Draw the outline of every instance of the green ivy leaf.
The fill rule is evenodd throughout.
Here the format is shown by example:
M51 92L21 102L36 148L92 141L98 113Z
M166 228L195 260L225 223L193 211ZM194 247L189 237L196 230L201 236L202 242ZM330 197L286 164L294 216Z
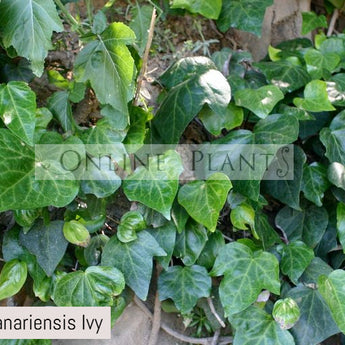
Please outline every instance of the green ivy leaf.
M67 248L68 243L64 237L62 229L65 222L56 220L51 222L47 225L44 225L43 222L38 222L31 228L29 232L25 234L21 231L20 236L20 241L31 253L35 255L39 264L47 275L51 276L64 255Z
M302 275L299 279L299 281L305 284L317 284L318 279L321 275L325 275L327 276L334 270L320 258L319 257L315 257L311 262Z
M176 239L176 229L175 225L171 222L167 222L166 224L159 227L147 230L151 235L155 239L159 245L166 253L166 255L155 258L161 265L165 270L169 267L172 257L175 245Z
M314 345L322 342L329 337L339 332L339 330L332 318L329 308L317 290L302 286L300 286L290 290L286 296L293 298L297 303L300 309L300 317L298 321L291 330L297 345Z
M211 273L212 276L217 276L224 275L219 288L221 302L225 310L227 316L238 313L248 308L251 304L255 302L262 289L266 289L276 294L280 294L279 265L278 261L274 255L270 253L261 251L252 252L250 248L237 242L233 242L226 245L220 250Z
M337 231L338 237L343 249L344 252L345 248L345 204L342 203L338 203L337 208Z
M189 218L189 216L185 209L178 203L176 199L175 198L175 202L174 202L171 214L171 217L177 229L178 233L180 233L184 230L186 225Z
M97 40L93 41L84 47L78 55L75 62L75 72L76 80L80 82L85 82L89 81L96 94L97 98L101 104L108 105L107 114L109 110L111 115L109 119L117 129L121 130L125 128L128 122L128 113L127 102L133 98L133 81L135 70L134 61L126 45L131 44L135 41L135 34L131 29L122 23L113 23L100 35L97 36Z
M26 280L27 276L27 266L25 262L20 261L17 259L13 259L13 260L6 262L1 271L0 276L0 300L10 297L18 293L24 284Z
M341 332L345 333L345 304L344 306L345 294L344 288L345 282L345 272L339 269L332 272L328 277L322 276L319 278L318 283L319 291L326 302L330 310L335 321Z
M269 248L275 244L276 243L280 243L281 241L279 235L275 231L270 224L268 220L268 218L262 211L256 210L255 215L255 221L254 219L256 232L262 242L263 248L265 250Z
M113 297L119 295L125 287L125 281L122 273L117 269L113 267L99 266L90 266L84 271L79 271L68 273L57 280L54 292L53 301L59 306L111 306L113 303Z
M264 310L257 307L252 306L240 313L235 315L231 318L231 323L235 326L236 331L233 344L236 345L264 345L268 344L281 345L296 345L292 336L287 330L282 330L279 325L279 324L274 321L271 315L267 314Z
M222 0L191 0L193 1L185 0L173 0L172 3L171 8L175 9L178 8L185 9L192 13L198 13L207 18L212 19L216 19L218 18L222 8Z
M307 84L311 79L309 75L305 69L298 65L292 64L291 62L284 60L274 62L263 62L255 63L254 66L260 69L265 76L268 81L272 84L279 87L283 92L292 92L299 89Z
M219 29L223 32L227 31L230 27L238 28L237 29L253 33L257 36L261 37L261 31L264 15L267 7L272 5L274 1L270 0L259 1L257 0L251 0L244 2L240 0L234 0L230 1L223 1L223 5L217 24Z
M329 127L323 128L320 133L320 139L326 148L326 152L325 154L328 159L332 162L337 162L345 165L345 127L344 123L345 117L345 111L342 111L333 119Z
M32 146L34 142L34 136L36 112L36 96L35 94L26 83L13 81L6 84L0 84L0 116L4 123L11 131L15 135L26 143Z
M247 108L260 118L265 118L272 111L274 107L278 102L284 98L283 94L277 86L271 85L267 85L269 86L264 86L257 89L245 89L237 91L234 96L235 97L236 105Z
M48 98L48 102L47 106L57 120L58 120L65 132L73 132L75 125L74 119L73 118L72 109L71 105L69 101L69 91L58 91Z
M105 266L114 266L124 273L126 284L133 289L137 296L143 300L147 298L148 291L151 277L153 264L152 262L153 256L162 256L166 255L165 251L161 248L157 242L147 231L143 230L137 234L138 238L134 241L127 243L123 243L118 240L116 236L111 237L111 238L104 248L101 263Z
M101 234L97 234L97 235L91 238L90 243L84 250L83 252L84 254L84 258L88 266L96 266L100 263L101 253L104 247L109 240L109 237L105 235Z
M160 143L173 144L178 142L183 132L192 119L197 115L206 103L214 112L222 114L226 110L231 98L231 92L229 84L223 75L216 68L212 61L205 57L188 57L180 60L167 70L161 77L161 82L170 90L160 106L152 122L153 130L156 140Z
M324 70L329 72L333 72L336 68L341 60L338 54L332 53L325 53L323 54L319 51L315 49L309 49L304 56L304 58L307 64L307 69L309 73L313 79L320 79L325 75Z
M223 128L230 130L241 125L243 121L243 117L244 117L242 108L238 107L233 103L229 103L228 107L222 112L218 113L214 112L208 107L204 107L198 115L205 127L211 134L216 135L220 135Z
M330 184L327 178L327 170L321 163L315 162L309 165L305 165L303 169L303 175L301 189L303 192L305 197L316 205L318 206L322 206L322 200L324 196L324 192L329 188Z
M327 85L324 81L318 80L313 80L306 85L304 91L304 98L294 98L293 103L299 108L309 111L314 112L331 111L335 110L330 101L328 97L327 89Z
M64 223L63 228L63 234L65 238L68 242L79 246L86 247L89 245L91 237L89 232L85 226L80 222L76 220L72 220Z
M193 181L181 187L178 196L178 201L187 211L192 218L204 225L211 231L215 231L220 212L226 201L227 195L232 186L231 182L225 174L219 173L214 173L205 181Z
M220 231L216 230L215 232L210 234L206 243L196 262L196 264L204 267L208 270L212 269L219 251L225 245L225 241L223 235Z
M186 266L190 266L194 264L199 257L208 240L207 233L206 229L200 224L193 221L189 221L184 229L181 233L176 235L176 243L174 249L174 256L181 259Z
M312 249L305 244L304 242L300 241L290 242L288 245L283 245L281 250L282 256L280 266L283 273L288 276L295 285L297 285L297 281L311 262L314 257L314 253Z
M280 201L286 204L295 209L300 209L300 194L303 172L303 167L306 161L306 156L302 149L297 146L294 146L293 180L286 179L282 178L281 180L266 180L262 181L262 186L264 191ZM283 171L285 171L293 167L287 166L282 167Z
M196 265L189 267L173 266L168 268L168 269L160 274L158 281L159 300L164 300L171 297L177 308L183 314L189 313L196 304L199 298L210 296L212 283L207 271L204 267Z
M43 73L44 65L44 61L47 55L49 49L52 49L51 37L53 31L59 32L63 31L62 23L58 15L54 2L51 0L34 0L30 1L20 0L15 1L9 0L2 0L0 4L0 23L2 34L2 41L6 49L13 45L19 55L24 57L31 61L32 69L35 75L39 77Z
M43 180L35 180L35 155L31 148L25 145L6 129L0 129L0 180L7 182L0 185L0 211L12 209L30 209L53 205L58 207L62 207L70 203L74 198L78 191L78 185L77 181L69 180L58 180L52 175L51 179ZM67 172L61 171L65 174Z
M236 229L243 230L247 230L251 229L255 237L256 234L255 229L255 212L252 206L248 204L244 203L242 203L231 210L230 215L231 222Z
M120 223L117 228L117 236L120 241L124 243L130 242L136 239L137 237L136 232L145 229L146 225L142 215L139 211L129 211L122 216L121 219Z
M254 128L254 135L256 144L288 144L293 142L298 139L298 134L299 126L298 121L295 117L287 115L273 114L268 116L264 119L258 121Z
M323 15L318 16L315 12L302 12L302 28L301 32L303 36L314 30L318 28L327 28L328 26L327 20L325 16Z
M319 243L326 230L328 223L328 212L322 207L316 207L315 205L311 205L299 211L286 206L278 212L275 221L277 227L284 231L290 241L294 241L301 240L310 247L313 248Z
M178 179L183 169L180 156L174 151L167 151L164 155L151 157L149 160L148 169L143 166L137 168L123 183L123 188L126 195L131 201L138 201L151 208L163 214L165 218L170 219L170 211L177 192L179 183Z
M140 5L137 1L136 4L132 7L130 12L131 14L131 20L128 26L134 31L139 49L139 55L142 56L144 52L146 45L148 37L148 31L149 31L153 7L149 5Z

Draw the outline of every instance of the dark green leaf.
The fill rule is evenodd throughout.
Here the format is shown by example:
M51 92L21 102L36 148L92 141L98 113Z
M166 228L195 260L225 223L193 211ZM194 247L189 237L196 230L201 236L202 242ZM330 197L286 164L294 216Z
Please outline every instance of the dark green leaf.
M10 297L14 295L20 291L26 280L27 276L27 266L25 262L20 261L17 259L13 259L13 260L6 262L1 271L0 276L0 300Z
M337 232L339 240L342 246L344 253L345 251L345 204L341 203L338 203L337 208Z
M263 249L265 250L269 248L276 243L280 243L281 241L278 235L272 227L269 222L267 217L263 212L256 210L255 215L255 229L257 234L262 242Z
M138 238L136 240L129 243L123 243L118 240L116 236L113 236L106 245L103 251L102 258L102 265L109 266L114 266L124 273L126 284L133 289L137 296L143 300L147 298L150 280L152 275L152 270L153 264L152 262L153 256L162 256L166 255L165 251L161 248L157 242L147 231L143 230L137 234Z
M311 201L318 206L322 206L322 200L324 196L324 192L329 188L330 184L327 178L327 169L319 163L315 162L309 165L305 165L303 171L303 176L301 188L306 198Z
M324 275L328 276L333 270L333 269L320 258L319 257L315 257L311 262L302 275L299 279L299 280L305 284L317 284L317 283L319 276Z
M204 225L211 231L215 231L220 212L226 201L227 195L232 186L230 181L227 176L221 173L214 173L205 181L194 181L184 185L179 191L178 198L179 203L184 207L192 218Z
M269 344L280 345L295 345L294 339L287 330L282 330L278 324L273 320L272 316L268 314L263 310L257 307L252 306L244 311L232 317L231 321L236 330L235 336L233 344L236 345L265 345Z
M92 32L95 34L100 34L106 29L107 25L107 18L105 14L101 11L98 11L94 17L93 18Z
M319 278L318 283L319 291L326 302L330 310L335 321L341 332L345 333L345 293L344 289L345 281L345 272L342 270L334 270L328 277L322 276Z
M31 253L35 255L39 264L48 276L51 276L65 253L68 243L64 237L62 230L64 223L65 222L56 220L51 222L47 225L45 225L41 222L36 223L27 234L20 233L20 241Z
M174 202L171 214L172 219L177 229L178 233L180 233L184 230L189 217L189 216L185 209L175 200L175 202Z
M279 264L275 256L267 252L259 251L254 252L248 247L237 242L233 242L226 245L220 250L211 273L212 276L217 276L224 275L220 285L220 296L225 312L227 316L235 314L244 310L255 302L262 289L266 289L276 294L280 293L279 268Z
M42 74L44 66L44 60L47 55L48 50L52 48L51 37L53 31L59 32L63 30L62 22L58 16L54 2L51 0L40 0L24 1L2 0L0 3L0 23L2 34L2 42L6 48L13 46L19 55L27 58L31 63L34 74L38 76Z
M256 115L261 118L265 118L272 111L274 107L278 102L284 98L283 94L277 86L271 85L266 86L254 90L250 89L238 90L234 96L237 106L245 107L251 111Z
M146 225L142 215L139 211L129 211L122 216L121 219L120 223L117 228L117 236L120 241L124 243L130 242L136 239L137 237L136 232L145 229Z
M288 276L295 285L297 285L297 281L311 262L314 257L314 253L313 250L301 241L290 242L288 245L283 245L282 250L282 256L280 266L283 273Z
M255 66L259 68L266 77L268 81L272 84L277 86L284 92L291 92L297 90L305 85L310 81L310 77L306 70L300 66L291 63L285 60L274 62L264 62L256 63Z
M326 210L322 207L316 207L315 205L311 205L300 211L287 207L287 206L280 210L275 218L276 226L282 230L286 234L289 241L301 240L309 246L313 248L318 244L326 230L328 222L328 215Z
M176 238L176 228L172 222L165 223L166 224L154 229L147 230L155 239L161 248L166 252L166 256L157 257L156 259L161 265L165 269L167 269L171 261L172 255L174 250Z
M90 243L84 250L83 252L84 254L84 258L88 266L97 266L100 262L101 257L101 253L104 247L109 240L109 239L110 238L105 235L101 234L97 234L97 235L91 238Z
M36 98L35 94L26 83L13 81L6 84L0 84L0 116L4 123L15 135L26 143L32 146L34 142L35 119L36 109Z
M331 315L330 310L318 291L304 286L300 286L293 289L288 292L288 296L294 299L297 303L300 309L301 314L299 320L291 331L296 341L296 345L313 345L318 344L329 337L339 332L338 328L334 322Z
M198 299L202 297L209 297L211 290L211 280L206 269L200 266L194 265L195 266L188 267L174 266L169 268L159 276L158 284L158 288L160 300L164 300L168 298L172 298L176 306L181 312L183 314L188 314L196 304Z
M84 271L78 271L66 274L57 280L54 292L54 302L59 306L111 306L113 303L113 297L120 294L125 287L125 281L122 273L117 269L113 267L97 266L90 266Z
M223 5L217 24L221 31L224 32L228 30L231 27L237 28L237 29L250 32L260 37L261 35L261 29L265 12L267 7L272 5L274 1L270 0L259 1L257 0L251 0L244 2L240 0L233 0L229 1L223 1Z
M231 92L230 87L224 76L218 71L212 61L205 57L189 57L180 60L171 67L161 76L161 80L170 90L160 106L152 123L156 135L158 135L157 140L161 143L173 144L178 142L183 132L189 123L199 112L205 103L216 113L223 113L226 109L229 103L231 96Z
M193 221L189 221L184 229L181 233L176 235L176 242L174 250L174 256L181 259L185 265L190 266L194 264L199 257L208 239L206 229L202 225L197 223Z

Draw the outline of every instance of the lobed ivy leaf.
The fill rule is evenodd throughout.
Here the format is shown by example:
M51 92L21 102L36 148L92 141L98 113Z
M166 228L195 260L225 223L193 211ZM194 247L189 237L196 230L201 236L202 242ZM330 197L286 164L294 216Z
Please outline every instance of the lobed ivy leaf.
M327 28L328 26L327 20L325 16L323 15L318 16L315 12L302 12L302 24L301 35L305 35L314 30L318 28Z
M62 231L64 223L63 221L55 220L46 225L40 221L33 226L27 234L21 232L19 236L20 243L32 253L36 256L37 261L48 277L51 276L64 255L67 248L68 243L64 236Z
M304 286L299 286L288 291L287 296L293 298L298 304L300 311L300 318L291 330L291 332L295 339L296 345L313 345L318 344L333 335L339 332L339 330L332 318L332 316L329 308L318 291Z
M306 85L304 91L304 98L299 98L297 97L293 99L293 103L299 108L309 111L314 112L331 111L335 110L330 101L328 95L327 90L327 86L326 82L319 80L313 80Z
M20 82L12 81L6 84L0 84L0 116L5 125L11 130L11 132L26 143L32 146L34 142L35 121L36 115L36 95L25 82Z
M127 126L128 120L128 113L127 102L133 98L133 81L135 70L134 61L126 45L134 43L135 39L135 34L131 29L122 23L112 23L102 34L97 36L97 39L89 43L81 50L76 59L74 67L76 80L80 82L85 82L89 81L96 94L97 98L101 104L108 105L106 109L105 113L116 129L122 130Z
M281 345L296 345L292 336L287 330L282 330L277 322L273 319L271 315L267 314L264 310L254 306L252 306L244 311L231 317L231 323L235 326L236 331L233 344L236 345L264 345L268 344Z
M313 259L302 275L299 279L299 281L305 284L317 284L318 279L321 275L325 275L328 276L333 270L327 263L320 258L318 257L314 257Z
M203 249L208 241L207 232L205 228L200 224L193 221L189 221L186 225L185 229L181 233L177 234L176 238L176 242L173 253L175 257L180 258L186 266L190 266L194 264L199 257Z
M53 299L57 306L111 306L113 303L113 297L119 295L125 287L125 281L122 273L117 269L113 267L99 266L90 266L84 271L78 271L69 273L57 279Z
M35 166L41 162L35 162L35 152L6 129L0 129L0 179L7 182L0 185L0 211L12 209L30 209L53 205L58 207L62 207L70 203L78 193L78 182L73 180L73 177L66 173L66 171L60 171L61 175L71 179L69 180L57 180L56 176L48 175L49 171L47 171L46 180L39 180L35 179Z
M276 243L280 243L281 241L279 236L275 230L273 229L268 220L268 217L261 211L257 210L256 209L254 223L255 221L255 228L256 232L260 239L264 250L268 249Z
M324 192L329 188L330 184L327 178L327 170L321 163L315 162L309 165L305 165L303 169L303 175L301 189L303 192L305 197L316 205L318 206L322 206L322 200L324 196Z
M231 27L233 27L245 31L250 32L260 37L261 35L261 31L264 15L267 7L272 5L274 1L270 0L259 1L257 0L251 0L244 2L240 0L233 0L229 1L223 1L223 5L217 24L220 30L223 32L227 31Z
M0 276L0 300L10 297L18 293L24 284L26 280L27 276L27 267L26 263L17 259L13 259L10 261L6 262L1 271Z
M345 281L345 271L338 269L330 273L328 277L324 276L320 276L318 282L319 291L323 298L326 302L336 323L339 328L341 332L345 333L345 303L344 305L345 295L344 287Z
M276 226L282 230L286 234L289 241L301 240L309 246L313 248L319 243L326 230L328 223L328 214L325 208L321 207L317 207L314 205L310 205L299 211L286 206L277 213L275 220Z
M140 298L144 300L146 299L152 274L153 263L152 262L153 256L165 256L166 252L162 249L154 238L147 231L143 230L137 234L138 238L132 242L126 243L120 242L115 235L108 241L103 250L101 265L106 266L110 266L118 268L124 275L126 283L136 294Z
M284 98L283 94L277 86L271 85L267 85L269 86L264 86L257 89L245 89L237 91L234 96L235 98L236 105L247 108L260 118L265 118L269 114L270 114L274 107L278 102Z
M255 63L254 66L260 69L260 70L265 76L268 81L272 84L280 88L284 92L292 92L299 89L307 84L311 79L309 75L305 69L298 65L293 64L285 59L280 61L272 62L263 62Z
M218 18L222 8L222 0L191 0L193 1L185 0L173 0L171 6L171 8L175 9L178 8L185 9L192 13L198 13L209 19L216 19Z
M191 217L207 227L211 232L215 231L220 212L226 201L227 195L232 186L231 182L225 174L221 173L214 173L205 181L193 181L182 186L178 194L178 201L186 210Z
M183 169L180 157L175 151L169 150L164 155L151 157L149 160L148 167L141 166L136 169L133 174L126 178L123 183L123 188L125 193L129 200L134 201L138 201L151 208L163 214L165 218L170 219L170 211L177 192L179 183L178 179Z
M158 284L159 297L161 301L171 297L178 309L183 314L188 314L196 304L199 298L210 296L212 283L207 271L203 266L194 265L190 267L174 266L170 267L159 275Z
M53 31L59 32L63 31L63 26L56 10L55 3L51 0L33 0L29 1L23 0L2 0L0 3L0 26L2 34L2 41L6 49L13 46L19 55L24 57L31 61L31 66L35 75L39 77L43 73L44 65L44 60L46 57L49 49L52 49L51 37Z
M314 253L312 249L305 244L304 242L300 241L295 241L290 243L287 245L282 245L281 251L282 255L280 266L282 272L290 278L292 282L296 285L298 280L305 270L309 265L314 257Z
M279 264L275 256L271 253L260 251L253 252L250 248L243 244L237 242L233 242L226 245L220 250L210 276L217 276L224 275L219 288L220 298L225 311L226 316L232 315L240 312L248 308L251 304L255 302L262 289L266 289L276 294L280 293L279 268Z
M326 152L325 154L328 159L332 162L338 162L345 166L345 138L344 140L345 128L344 122L345 116L345 111L341 111L337 116L335 116L330 125L328 129L328 127L323 128L320 133L320 139L323 144L326 148Z
M226 110L231 98L231 92L229 84L223 75L216 68L212 61L205 57L188 57L180 60L171 67L161 76L161 80L164 85L170 89L159 108L152 122L153 132L155 139L159 143L174 144L178 142L183 132L192 119L197 115L205 104L209 106L211 110L217 113L222 113Z

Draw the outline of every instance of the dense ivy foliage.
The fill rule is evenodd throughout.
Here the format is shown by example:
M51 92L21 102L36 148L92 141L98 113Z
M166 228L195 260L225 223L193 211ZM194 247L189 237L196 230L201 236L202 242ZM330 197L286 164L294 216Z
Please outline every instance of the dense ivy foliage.
M270 47L265 61L253 62L249 53L225 48L209 57L187 57L175 62L159 79L163 90L156 113L135 103L135 93L149 26L153 3L133 6L130 26L120 22L107 23L106 7L84 25L73 18L59 0L0 0L0 211L12 213L15 223L2 235L2 257L5 262L0 275L0 300L13 296L26 284L39 305L78 306L112 306L114 320L119 316L134 293L143 301L147 298L154 267L159 267L158 292L161 300L173 302L176 309L186 317L196 308L203 308L206 315L212 314L203 300L212 296L220 318L231 326L234 345L276 344L316 345L332 335L345 331L344 261L345 229L345 34L327 37L321 30L313 40L298 39ZM184 140L185 130L194 120L210 139L207 147L244 144L275 145L281 149L293 143L293 178L264 179L266 164L257 168L260 178L237 180L224 168L224 161L215 160L212 173L196 181L179 180L184 169L180 153L174 146ZM186 10L215 20L221 32L233 27L259 34L265 10L273 1L206 0L200 1L173 0L170 8ZM91 155L108 158L108 145L116 145L119 158L133 155L145 144L171 144L161 156L151 156L149 163L132 168L122 165L122 171L90 168L83 180L77 179L78 169L47 169L45 179L37 179L37 167L53 164L60 144L73 148L84 161ZM45 71L45 58L52 47L52 33L64 31L61 13L78 33L82 48L77 54L73 69L62 73L51 67ZM98 101L102 118L87 126L78 125L74 117L75 105L83 101L87 94L90 89ZM45 107L40 107L30 83L34 76L40 77L44 73L57 91L51 94ZM113 228L106 225L109 209L117 196L131 203ZM327 26L326 18L312 13L303 13L303 33ZM34 149L39 144L55 145L47 160ZM43 341L21 341L20 344L49 344ZM213 332L221 328L220 321L212 321ZM338 1L330 1L335 7L340 8ZM5 340L6 345L20 343ZM164 161L164 171L158 167Z

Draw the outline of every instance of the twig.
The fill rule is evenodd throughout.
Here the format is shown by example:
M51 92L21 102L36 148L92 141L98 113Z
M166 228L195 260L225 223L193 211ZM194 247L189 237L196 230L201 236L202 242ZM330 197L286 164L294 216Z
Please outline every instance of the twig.
M217 345L220 334L220 330L219 329L215 331L211 345Z
M154 7L153 9L149 31L148 38L145 49L142 66L137 82L137 86L134 100L134 104L137 105L143 80L145 75L147 71L147 66L149 54L153 38L154 30L156 15L156 10Z
M209 306L212 313L215 317L223 329L224 328L227 326L225 324L215 309L212 298L210 297L208 297L207 300Z
M84 34L84 32L79 23L69 12L60 0L54 0L56 4L64 15L70 24L76 26L76 30L81 34Z
M167 333L177 339L187 343L205 345L211 345L214 338L213 337L207 338L195 338L186 336L179 333L173 330L168 326L164 323L162 322L161 324L161 328ZM139 300L137 296L134 296L134 301L137 306L151 319L154 318L152 314L148 309L143 302ZM234 342L232 337L221 337L218 339L220 344L226 344Z
M159 296L158 287L155 295L154 310L154 312L152 322L152 327L150 336L149 343L148 345L156 345L158 341L159 329L160 331L161 325L161 303L159 299ZM157 280L158 280L161 269L158 263L157 262L156 268L157 276Z
M339 10L337 9L335 9L332 15L331 19L327 33L327 37L330 37L333 33L335 26L337 20L339 16Z

